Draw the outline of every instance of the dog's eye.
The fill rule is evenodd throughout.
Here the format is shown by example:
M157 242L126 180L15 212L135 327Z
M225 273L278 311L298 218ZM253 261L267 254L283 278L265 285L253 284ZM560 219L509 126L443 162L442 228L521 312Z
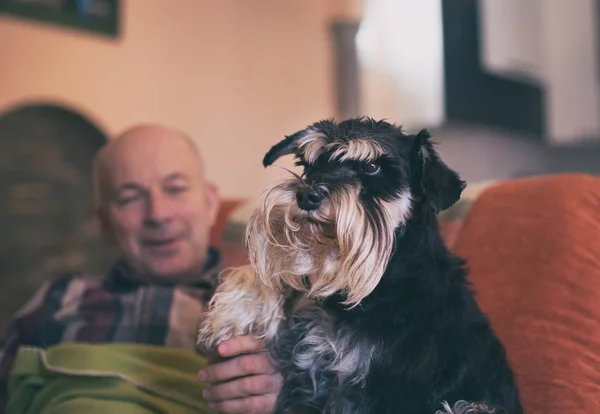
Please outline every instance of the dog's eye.
M370 163L363 164L362 168L363 172L369 175L373 175L378 173L380 169L380 166L376 163L372 162L368 162Z

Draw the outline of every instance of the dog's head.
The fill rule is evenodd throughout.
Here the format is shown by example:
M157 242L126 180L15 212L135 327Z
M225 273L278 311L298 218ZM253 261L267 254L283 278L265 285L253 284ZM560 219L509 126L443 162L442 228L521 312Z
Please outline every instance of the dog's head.
M251 264L263 282L302 291L315 297L326 297L339 292L344 294L347 304L356 305L376 287L384 273L393 250L396 238L407 224L416 203L425 204L436 212L447 209L459 199L465 183L441 161L433 147L428 133L424 130L415 135L407 135L398 127L384 121L358 118L337 123L330 121L320 121L286 138L272 147L262 161L266 168L284 155L294 154L298 165L304 168L302 176L295 175L268 190L260 207L251 218L246 235L246 244Z

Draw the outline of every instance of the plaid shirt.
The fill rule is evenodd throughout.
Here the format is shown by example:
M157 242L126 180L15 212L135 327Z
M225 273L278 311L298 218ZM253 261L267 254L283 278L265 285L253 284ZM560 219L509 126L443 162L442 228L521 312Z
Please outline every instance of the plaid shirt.
M84 274L77 274L47 282L33 296L13 317L0 357L0 413L4 409L6 385L18 348L23 345L31 345L45 348L62 342L123 342L170 346L195 351L198 316L211 296L216 278L221 268L221 257L218 251L211 248L207 258L207 264L201 281L194 285L159 286L136 284L127 277L128 269L121 260L115 263L106 277Z

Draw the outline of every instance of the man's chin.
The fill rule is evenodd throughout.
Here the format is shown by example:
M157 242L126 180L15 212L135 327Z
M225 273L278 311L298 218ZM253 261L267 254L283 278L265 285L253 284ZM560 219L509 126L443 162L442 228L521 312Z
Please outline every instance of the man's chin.
M197 282L202 278L202 271L194 271L194 266L174 263L152 263L149 267L148 275L153 283L162 285L185 284Z

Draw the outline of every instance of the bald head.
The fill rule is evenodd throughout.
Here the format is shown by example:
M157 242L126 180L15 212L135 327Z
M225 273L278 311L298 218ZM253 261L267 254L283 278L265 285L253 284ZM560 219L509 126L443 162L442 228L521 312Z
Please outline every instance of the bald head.
M126 162L131 158L140 158L144 160L144 148L153 151L159 151L166 149L173 151L179 151L195 157L195 161L204 176L204 163L197 145L185 134L177 129L158 124L142 124L130 128L124 131L115 138L104 145L95 157L93 168L93 190L94 204L96 208L101 208L103 201L107 195L107 185L110 180L110 175L115 163Z
M183 132L161 125L139 125L127 130L105 145L97 155L94 166L94 202L105 233L111 240L115 241L129 263L141 273L160 279L189 274L193 270L197 273L205 258L210 228L214 223L219 204L217 189L206 181L202 159L196 146Z

